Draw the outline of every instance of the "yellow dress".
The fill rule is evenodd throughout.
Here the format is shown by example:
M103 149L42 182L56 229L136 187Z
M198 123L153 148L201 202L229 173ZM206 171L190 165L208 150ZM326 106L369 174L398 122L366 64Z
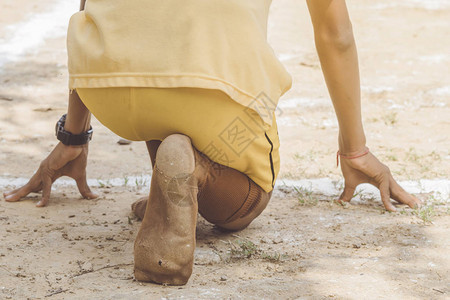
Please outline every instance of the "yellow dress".
M214 136L226 131L228 124L221 122L216 127L210 118L204 118L200 113L212 115L219 120L229 120L230 126L244 123L247 129L258 136L252 140L252 146L258 138L265 146L263 155L269 163L254 161L245 164L245 159L255 160L258 155L243 155L240 148L236 150L225 143L220 150L236 157L229 166L245 173L267 191L271 190L279 169L278 138L276 131L275 109L279 99L291 86L291 78L267 42L267 22L271 0L103 0L88 0L84 11L73 14L69 25L67 43L69 62L69 89L77 89L82 100L98 119L111 129L127 126L123 123L116 125L118 116L102 117L103 112L112 109L125 94L138 105L161 110L165 115L164 124L147 121L153 133L145 136L131 135L132 129L128 130L127 137L137 140L152 138L164 138L163 132L180 131L184 128L159 129L181 119L202 124L200 133L194 130L188 133L195 146L201 150ZM178 89L198 96L203 101L211 101L210 110L196 109L194 102L180 92L174 93L172 89ZM262 151L262 145L254 149L247 144L245 152ZM180 104L194 106L192 111L178 109ZM125 108L130 106L129 102L118 112L131 114ZM105 96L101 108L94 102ZM158 100L158 106L153 105L155 95L163 98ZM245 121L240 111L253 118ZM130 94L141 93L141 98L137 99ZM190 120L179 116L188 113ZM174 102L174 98L189 103ZM232 123L241 114L240 120ZM221 162L207 154L214 161ZM172 101L163 101L171 97ZM147 101L141 105L138 101ZM205 105L200 101L196 105ZM164 94L164 90L172 92Z

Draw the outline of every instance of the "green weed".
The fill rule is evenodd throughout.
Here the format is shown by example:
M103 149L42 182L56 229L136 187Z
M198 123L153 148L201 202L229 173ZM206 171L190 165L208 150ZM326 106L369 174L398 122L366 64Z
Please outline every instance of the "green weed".
M313 193L311 188L299 187L294 186L293 188L294 188L298 202L302 205L315 205L319 202L318 201L317 197L315 197L314 198Z
M97 181L99 185L100 188L105 188L106 186L106 184L100 180L98 179Z
M393 155L387 155L387 157L386 158L391 161L398 161L398 160L397 156Z
M282 254L278 252L273 252L269 253L265 252L262 252L260 256L261 256L261 259L271 262L275 263L277 262L281 262L287 259L289 257L285 254Z
M252 241L245 239L241 240L238 240L234 242L228 241L230 247L229 252L230 257L229 258L237 260L240 259L248 259L253 258L260 259L274 263L281 262L287 259L288 257L286 254L282 254L278 252L273 252L269 253L262 250L254 243Z
M391 126L397 123L398 122L397 117L397 113L395 112L391 112L382 116L382 119L386 125Z
M139 189L145 186L146 184L147 186L147 181L144 177L140 176L142 177L136 177L135 182L136 187Z
M251 257L256 255L259 251L258 247L252 242L248 240L238 240L237 239L236 244L230 242L230 254L231 258L238 259L250 258Z
M426 224L432 224L432 221L434 217L436 214L434 209L434 205L426 205L424 206L423 206L414 210L414 215L418 217L420 219Z
M417 163L419 163L419 162L421 158L416 152L414 148L410 147L407 153L406 154L406 160Z

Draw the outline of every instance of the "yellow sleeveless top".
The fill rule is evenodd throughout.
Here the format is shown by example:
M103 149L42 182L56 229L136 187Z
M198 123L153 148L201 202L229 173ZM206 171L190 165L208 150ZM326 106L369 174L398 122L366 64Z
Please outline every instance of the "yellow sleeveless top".
M142 87L172 88L183 87L190 87L222 90L238 103L256 110L266 124L271 125L274 110L280 96L290 89L292 83L291 78L267 42L267 23L271 0L87 0L85 10L72 15L69 25L67 43L68 50L69 88Z

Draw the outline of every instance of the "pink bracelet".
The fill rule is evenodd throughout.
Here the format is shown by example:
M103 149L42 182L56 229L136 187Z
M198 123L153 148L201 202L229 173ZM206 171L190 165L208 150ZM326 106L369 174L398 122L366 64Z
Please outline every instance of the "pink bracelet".
M347 159L354 159L367 155L370 151L368 147L366 147L366 150L361 154L360 154L353 156L348 156L341 154L339 150L337 152L336 156L337 164L337 168L339 165L339 157L341 157Z

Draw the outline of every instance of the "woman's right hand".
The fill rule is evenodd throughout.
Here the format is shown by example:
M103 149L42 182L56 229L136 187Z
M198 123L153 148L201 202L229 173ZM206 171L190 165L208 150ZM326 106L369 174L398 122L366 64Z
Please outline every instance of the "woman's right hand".
M54 149L45 160L42 161L38 170L25 185L12 191L8 191L3 194L6 201L13 202L18 201L32 192L38 192L42 190L42 199L35 205L40 207L46 206L50 199L51 187L55 180L62 176L67 176L72 178L76 181L79 191L84 198L89 199L93 199L99 196L91 191L87 183L86 176L86 172L88 149L88 144L81 146L67 146L59 142Z
M382 201L385 207L389 211L394 212L397 210L390 200L391 198L400 203L405 204L412 208L415 208L421 205L421 201L414 196L406 192L396 181L393 177L388 167L380 162L371 152L361 157L351 159L341 158L341 168L345 181L345 185L344 190L340 196L339 201L349 202L353 198L354 192L357 186L362 183L370 183L379 189Z

